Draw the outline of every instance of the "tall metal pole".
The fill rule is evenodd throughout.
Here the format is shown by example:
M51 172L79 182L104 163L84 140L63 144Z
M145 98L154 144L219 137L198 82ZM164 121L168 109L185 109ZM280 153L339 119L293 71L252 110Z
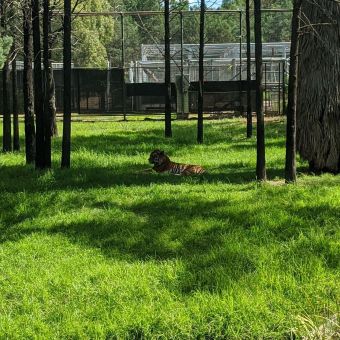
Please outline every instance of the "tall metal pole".
M241 80L242 82L242 10L240 10L239 13L239 72L240 90L240 94L239 92L240 98L239 100L240 104L240 112L243 111L242 100L242 93L243 95L242 85Z
M250 35L251 37L250 15L250 0L246 0L246 24L247 38L246 36L247 42L247 138L251 138L252 136L252 115L251 94L251 42Z
M240 82L242 79L242 59L243 55L242 50L242 42L243 44L242 35L242 12L240 9L239 14L239 35L240 53L239 57L240 67Z
M121 56L122 76L122 95L123 93L122 100L124 122L125 121L127 120L126 113L126 95L125 76L125 38L124 19L124 15L125 14L121 13Z
M206 12L205 4L205 0L201 0L200 17L200 30L199 63L199 80L198 103L198 118L197 137L197 141L199 144L203 144L203 115L204 93L204 42L205 20L205 10Z
M166 90L165 97L165 137L172 137L171 120L171 71L170 48L170 11L169 0L165 0L164 17L165 39L165 92Z
M180 42L181 48L181 89L181 112L182 118L183 118L185 114L184 109L184 55L183 51L184 45L184 29L183 14L181 10L180 15L180 24L181 38Z

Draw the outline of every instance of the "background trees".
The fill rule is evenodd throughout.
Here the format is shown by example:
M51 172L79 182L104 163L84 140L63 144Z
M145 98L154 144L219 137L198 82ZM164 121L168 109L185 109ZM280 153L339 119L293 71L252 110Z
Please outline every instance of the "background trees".
M7 57L12 43L12 38L7 36L1 36L0 39L0 68L2 68Z

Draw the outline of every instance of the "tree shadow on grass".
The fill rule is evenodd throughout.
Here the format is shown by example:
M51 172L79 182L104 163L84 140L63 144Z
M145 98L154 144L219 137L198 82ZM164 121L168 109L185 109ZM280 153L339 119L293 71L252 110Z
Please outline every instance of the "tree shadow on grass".
M61 223L46 231L52 234L61 234L69 238L73 242L100 249L107 257L120 260L137 261L181 259L185 266L185 271L179 279L181 291L188 292L198 289L216 290L225 287L226 282L236 281L255 270L256 266L250 254L240 247L235 247L231 239L227 239L228 233L233 234L233 227L244 228L242 225L234 226L232 219L225 225L221 225L221 220L229 218L218 210L230 203L226 201L210 202L203 200L197 200L189 202L183 199L153 199L142 203L132 204L123 208L109 202L102 201L103 213L107 212L107 208L120 214L120 219L116 214L111 218L95 219L67 224ZM93 206L97 209L100 205L96 202ZM209 221L209 225L205 224Z
M258 265L256 251L257 246L270 249L271 244L284 243L298 237L303 232L309 232L317 214L320 224L329 218L338 218L340 211L324 204L308 208L291 205L281 208L289 211L288 215L298 218L295 226L290 220L280 219L274 224L262 222L260 218L272 205L270 192L266 197L267 200L260 210L255 204L258 200L257 193L253 192L248 198L248 203L243 206L241 201L230 201L225 198L212 201L201 196L185 198L174 196L164 199L146 197L137 203L132 202L120 204L107 197L91 201L89 196L86 201L76 195L69 197L65 203L65 213L70 213L69 218L65 218L61 221L56 220L50 227L46 227L43 221L39 223L39 218L32 224L24 228L19 225L28 217L33 220L39 215L40 207L33 202L34 208L26 211L26 215L14 215L15 219L11 221L12 214L9 210L8 215L2 215L2 227L0 242L15 241L35 233L43 233L51 235L63 235L75 244L98 249L108 258L133 262L153 260L160 261L180 258L186 268L178 279L180 289L184 294L196 290L220 290L254 272ZM313 255L326 257L333 267L336 259L326 246L315 247L309 246L309 250L303 244L294 251L302 256ZM84 207L92 212L82 218L77 216ZM13 198L8 203L8 208L14 209L19 203ZM52 192L48 204L52 204L59 198ZM256 226L256 233L251 231Z
M58 190L81 190L95 188L108 188L118 186L147 186L158 184L182 185L183 183L202 184L213 184L219 182L233 184L246 184L256 180L255 169L248 167L237 162L219 166L210 170L208 166L206 174L198 176L178 176L170 174L159 174L154 172L146 173L141 172L145 168L135 164L127 164L113 168L107 167L88 167L68 169L63 170L59 169L55 169L51 172L36 171L23 166L14 166L2 167L2 177L0 181L0 190L9 193L31 192L46 192ZM272 168L267 170L268 179L274 179L278 177L282 177L284 173L283 169ZM17 174L13 178L12 174Z

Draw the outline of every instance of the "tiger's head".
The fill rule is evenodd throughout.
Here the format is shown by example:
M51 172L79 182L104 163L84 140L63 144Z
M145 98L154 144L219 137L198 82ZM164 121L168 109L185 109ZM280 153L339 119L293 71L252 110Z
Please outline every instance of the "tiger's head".
M166 155L164 151L158 150L153 150L155 151L151 152L149 159L149 163L153 164L157 166L161 165L169 161L170 161L169 157Z

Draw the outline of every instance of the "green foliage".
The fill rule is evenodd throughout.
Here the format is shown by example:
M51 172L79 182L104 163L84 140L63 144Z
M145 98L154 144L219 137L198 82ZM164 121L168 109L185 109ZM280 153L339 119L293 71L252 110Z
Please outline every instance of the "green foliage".
M255 183L256 141L245 139L245 122L240 120L206 121L205 145L195 145L196 122L173 122L174 138L170 140L163 137L163 122L119 122L73 123L72 170L59 170L61 138L54 139L54 171L38 172L24 165L24 152L1 156L0 199L0 338L26 338L63 339L67 338L128 339L249 339L260 338L281 339L307 336L311 328L317 328L338 312L339 291L340 187L339 177L326 175L318 177L300 174L306 164L299 161L298 185L284 185L282 180L284 165L285 127L283 121L267 123L268 176L275 180L265 184ZM165 149L174 160L204 165L209 172L202 177L184 177L141 173L148 165L148 154L155 148Z
M112 61L114 66L121 66L121 24L120 17L98 17L94 18L75 18L73 30L74 42L73 56L74 62L77 66L106 68L108 59ZM160 14L151 16L125 16L124 21L125 43L125 58L128 62L142 59L140 53L142 44L155 44L162 48L164 41L164 16ZM206 19L206 43L239 42L239 14L235 14L223 14L219 15L207 14ZM97 12L113 10L120 11L129 11L162 10L162 3L157 0L150 0L146 1L136 0L123 1L119 0L93 0L80 3L78 10ZM265 13L263 17L263 40L267 42L274 41L290 41L290 14L274 13ZM198 43L199 35L199 14L185 15L184 24L184 43ZM173 15L171 19L171 40L173 44L180 43L180 20L179 15ZM270 0L262 5L267 8L290 7L291 0L274 1ZM222 7L228 9L245 9L245 0L223 2ZM189 9L189 1L171 1L171 9Z
M73 33L75 45L73 49L73 60L76 66L106 68L109 57L106 50L112 41L112 36L114 33L115 27L114 22L111 17L99 16L97 17L79 17L74 20L73 25ZM93 12L106 12L112 9L108 0L87 0L86 2L80 3L79 7L81 7L82 11Z
M281 13L270 12L266 13L262 13L262 24L263 42L271 42L290 41L291 27L291 13ZM271 9L279 8L286 9L292 9L292 0L262 0L262 8ZM245 0L225 0L222 4L222 8L229 9L241 9L245 10ZM237 32L238 22L236 21L231 29ZM252 23L253 26L253 13L251 13ZM251 4L252 7L252 1Z
M5 37L0 37L0 68L2 68L5 61L7 57L11 47L12 41L13 41L11 37L9 37L3 36Z

